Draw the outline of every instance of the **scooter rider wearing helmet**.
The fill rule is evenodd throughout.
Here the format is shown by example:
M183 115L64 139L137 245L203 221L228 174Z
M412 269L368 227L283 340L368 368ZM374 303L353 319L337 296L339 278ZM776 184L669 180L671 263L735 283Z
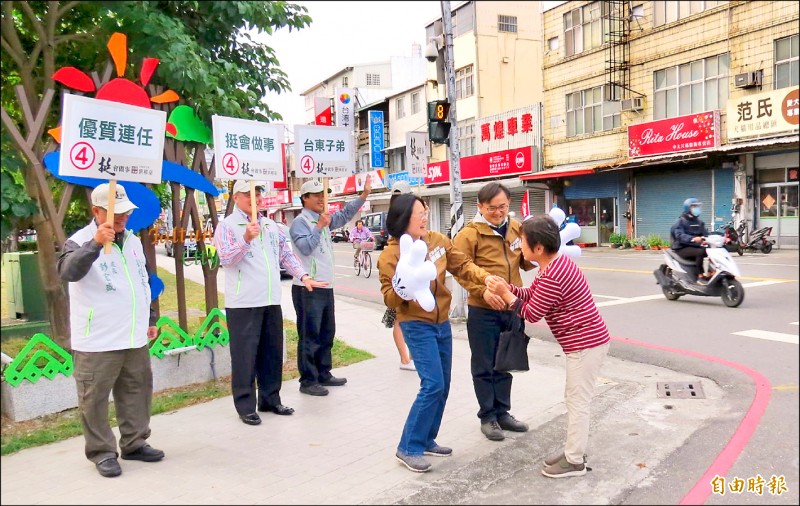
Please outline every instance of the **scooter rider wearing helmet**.
M706 250L702 246L703 236L709 235L704 223L699 217L702 211L702 204L697 198L687 198L683 204L683 212L676 223L672 226L670 235L672 240L671 248L682 258L695 261L699 280L708 279L711 274L705 274L703 263L706 256Z

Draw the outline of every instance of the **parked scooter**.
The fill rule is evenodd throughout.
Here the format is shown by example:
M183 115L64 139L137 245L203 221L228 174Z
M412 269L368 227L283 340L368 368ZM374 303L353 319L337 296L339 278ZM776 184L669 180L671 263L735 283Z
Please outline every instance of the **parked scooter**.
M664 262L654 273L658 284L662 286L663 295L669 300L678 300L682 295L712 296L720 296L725 305L729 307L737 307L744 301L744 292L743 287L736 277L740 276L740 272L732 257L724 246L724 235L710 235L704 238L709 265L709 269L713 274L709 280L698 281L698 273L694 262L682 258L670 249L663 250Z
M741 225L739 230L736 229L732 220L719 227L717 231L723 235L724 239L724 246L727 251L732 253L735 252L740 256L742 256L744 251L744 245L742 242L743 239L740 235L743 225Z
M746 242L744 242L743 234L740 234L739 238L744 251L759 251L765 254L769 254L772 250L775 240L770 238L773 226L767 226L750 233L750 234Z

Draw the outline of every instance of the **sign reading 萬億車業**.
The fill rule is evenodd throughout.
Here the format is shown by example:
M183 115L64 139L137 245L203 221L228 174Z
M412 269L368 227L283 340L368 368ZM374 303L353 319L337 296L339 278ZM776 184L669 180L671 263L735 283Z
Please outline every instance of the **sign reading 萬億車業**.
M294 132L294 144L296 169L294 177L301 178L335 177L348 176L355 172L355 163L353 153L353 146L352 129L344 127L336 127L309 125L295 125Z
M214 151L215 178L225 180L234 179L241 180L284 181L283 154L284 124L270 123L213 115L212 120Z
M794 86L766 92L738 97L729 99L727 103L727 133L728 139L759 136L781 133L797 132L800 124L800 88Z
M369 144L370 154L370 168L383 168L385 164L384 155L384 115L383 111L368 111Z
M163 151L166 123L166 112L104 100L65 93L62 110L62 128L59 167L59 175L151 183L161 183Z

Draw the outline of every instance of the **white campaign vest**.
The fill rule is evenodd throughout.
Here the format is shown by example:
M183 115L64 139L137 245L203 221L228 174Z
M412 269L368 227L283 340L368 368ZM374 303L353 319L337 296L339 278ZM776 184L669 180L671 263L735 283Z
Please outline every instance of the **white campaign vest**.
M250 249L240 261L233 265L223 266L225 270L225 306L229 308L243 308L280 305L281 301L279 234L279 229L273 220L260 216L261 235L250 241ZM237 241L244 241L243 237L248 221L237 210L223 220L232 229Z
M77 351L88 352L97 352L139 348L147 345L151 297L151 292L143 249L139 238L131 230L126 230L122 249L113 243L110 254L105 254L102 250L84 278L79 281L69 283L71 339L72 348ZM74 234L70 240L81 246L93 238L98 228L94 221Z

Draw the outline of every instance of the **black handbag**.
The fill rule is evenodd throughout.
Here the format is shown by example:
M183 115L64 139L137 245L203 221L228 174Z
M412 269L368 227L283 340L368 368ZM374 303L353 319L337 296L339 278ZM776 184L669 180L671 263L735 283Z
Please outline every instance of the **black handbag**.
M502 372L523 372L529 370L529 362L527 352L527 346L531 338L525 334L525 323L518 311L521 302L519 298L513 307L508 329L500 333L498 345L496 352L494 370Z

